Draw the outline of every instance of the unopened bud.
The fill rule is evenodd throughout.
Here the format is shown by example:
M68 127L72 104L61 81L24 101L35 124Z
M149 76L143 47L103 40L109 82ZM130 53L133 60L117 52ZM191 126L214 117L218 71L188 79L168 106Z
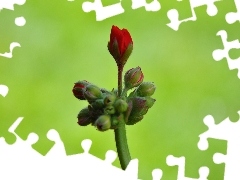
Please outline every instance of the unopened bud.
M84 96L84 92L86 91L86 88L90 83L84 80L82 81L80 81L76 82L72 90L73 93L75 97L81 100L86 100Z
M128 107L128 106L127 102L121 99L118 99L115 103L114 105L118 113L122 113L126 111Z
M130 34L127 29L120 29L116 26L112 26L110 37L110 41L108 43L108 49L110 53L114 58L116 62L118 67L123 67L127 61L133 49L133 42Z
M91 84L86 87L86 91L84 93L84 97L89 101L93 101L97 99L102 98L102 93L100 89L101 88L99 88L96 86Z
M142 83L144 76L142 72L140 67L135 67L137 68L133 68L127 71L124 76L125 86L125 88L130 89L134 87L136 87L140 85Z
M113 93L109 94L104 98L104 103L107 107L107 105L111 105L115 102L116 98L116 95Z
M104 106L103 99L98 99L96 100L92 103L91 104L94 109L100 109Z
M142 119L142 116L146 114L148 111L148 109L152 107L155 101L156 100L150 97L133 97L135 98L131 98L132 105L132 109L130 115L128 117L128 122L127 120L126 124L134 124L138 122Z
M90 117L90 113L88 108L83 108L85 109L82 109L79 113L77 117L78 119L78 124L81 126L85 126L89 125L92 121Z
M110 116L108 115L102 115L99 117L98 118L95 123L95 125L99 131L105 131L109 129L110 129L111 125L111 123Z
M104 113L107 114L114 114L115 113L115 109L114 106L110 105L108 107L107 105L104 109Z
M156 87L152 82L142 82L138 88L137 88L136 92L138 96L143 97L148 96L152 96L154 94Z

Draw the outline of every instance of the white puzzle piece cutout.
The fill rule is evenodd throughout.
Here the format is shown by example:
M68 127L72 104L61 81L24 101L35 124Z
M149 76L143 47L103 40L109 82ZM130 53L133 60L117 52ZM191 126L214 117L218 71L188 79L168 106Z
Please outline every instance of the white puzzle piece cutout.
M118 3L112 5L106 6L104 7L101 1L102 0L96 0L93 2L85 2L82 4L82 8L84 12L96 11L96 19L97 21L101 21L110 17L118 15L124 13L124 9L122 8L121 1Z
M132 9L137 9L143 7L145 7L145 10L148 11L159 11L161 8L161 6L159 2L157 1L159 0L154 0L150 3L147 3L146 0L132 0Z
M166 159L166 164L167 162L168 166L176 166L177 164L178 168L178 171L177 180L207 180L207 178L209 174L209 168L204 166L205 167L200 167L199 170L199 178L195 179L197 178L193 178L187 177L185 175L185 157L181 156L183 157L175 157L172 155L168 155Z
M212 54L213 58L217 61L219 61L225 58L226 58L228 65L230 70L234 69L238 69L238 78L240 78L240 57L236 59L231 59L229 55L229 51L232 49L238 49L240 48L240 44L238 39L228 42L227 39L227 32L225 30L221 30L217 32L217 36L220 36L222 40L224 48L225 49L220 49L214 50Z
M217 14L218 10L214 3L222 0L190 0L191 9L192 15L193 16L182 20L179 20L179 13L176 9L172 9L167 12L167 15L170 21L171 22L166 25L168 26L174 30L176 31L178 30L181 23L189 21L196 21L197 19L196 13L195 12L195 8L198 7L205 5L207 6L207 10L206 11L209 16L215 16Z
M230 12L226 14L225 18L228 24L232 24L236 22L236 21L240 21L240 1L238 0L234 0L236 6L237 12Z
M224 180L239 180L240 178L240 173L239 169L240 165L240 140L239 142L240 134L240 121L235 122L231 122L229 118L227 118L220 123L219 124L215 124L214 119L211 115L209 115L204 118L204 124L208 127L207 131L199 135L200 140L199 141L198 146L200 150L204 150L208 149L208 143L207 139L210 138L216 139L223 140L227 141L227 150L226 155L224 155L220 153L215 153L213 157L213 160L216 164L225 163L225 165ZM240 111L238 113L240 116Z

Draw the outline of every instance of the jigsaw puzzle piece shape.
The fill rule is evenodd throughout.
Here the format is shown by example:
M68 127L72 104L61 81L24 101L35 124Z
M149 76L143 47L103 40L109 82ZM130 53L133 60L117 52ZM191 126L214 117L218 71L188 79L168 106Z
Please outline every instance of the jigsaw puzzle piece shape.
M147 0L132 0L132 9L137 9L141 7L145 7L145 10L148 11L159 11L161 8L161 6L159 2L157 1L159 0L154 0L150 3L149 4L145 1Z
M227 39L227 32L225 30L221 30L217 32L217 36L220 36L222 40L224 48L225 49L220 49L214 50L212 54L213 58L217 61L222 60L224 58L226 58L228 65L230 70L234 69L238 69L238 78L240 78L240 57L236 59L232 60L229 55L229 50L232 49L239 49L240 47L239 39L228 42Z
M234 0L236 7L237 11L235 12L231 12L227 13L225 17L226 21L228 24L232 24L236 22L236 21L240 21L240 1L238 0Z
M198 179L194 178L186 177L185 174L185 157L181 156L183 157L175 157L172 155L168 155L166 159L166 163L170 166L176 166L177 164L178 168L178 173L177 180L207 180L207 178L209 174L209 168L204 166L205 167L200 167L199 170L199 177Z
M208 144L207 140L208 138L212 138L222 140L226 140L227 142L227 150L226 155L224 155L220 153L215 153L213 157L213 161L217 164L225 163L225 167L224 180L236 180L240 179L240 173L239 169L240 165L240 143L239 139L240 135L240 121L235 122L231 122L229 118L227 118L220 123L219 124L215 124L213 117L209 115L204 118L204 122L207 127L208 125L208 130L200 135L200 140L198 144L199 149L204 150L208 149ZM240 115L240 111L238 111L239 116Z
M230 155L232 154L229 153L226 155L219 153L215 153L213 157L213 159L214 163L218 164L225 163L225 165L224 180L236 180L240 179L239 165L240 160L239 151L234 154Z
M40 156L40 155L37 151L33 151L32 146L34 144L38 141L39 138L37 134L33 133L30 133L25 141L20 138L16 133L15 131L16 129L22 121L23 119L23 117L19 117L12 125L9 129L8 131L16 136L16 142L12 145L10 145L8 146L12 148L8 148L10 149L5 153L12 153L11 157L14 159L16 158L17 159L22 158L22 154L28 154L29 158L30 157ZM17 149L17 153L13 152Z
M17 42L12 42L10 45L10 51L9 52L1 53L0 52L0 56L8 58L12 58L13 56L13 51L15 47L21 47L21 45Z
M121 4L121 1L118 3L112 5L106 6L104 7L101 1L102 0L96 0L93 2L85 2L82 4L82 8L84 12L96 11L96 19L97 21L101 21L110 17L118 15L124 13L124 10Z
M163 173L161 169L154 169L152 172L152 174L153 180L161 180Z
M205 143L208 138L212 138L216 139L229 141L232 142L232 140L238 140L235 138L240 136L240 121L236 122L231 122L229 118L227 118L218 124L215 124L214 119L211 115L207 115L204 119L204 123L208 128L209 129L205 132L199 135L200 139L199 144L198 142L199 149L203 150L207 149L207 145Z
M170 21L171 22L166 25L168 26L174 30L176 31L178 30L181 23L189 21L196 21L197 19L197 17L194 9L197 7L199 7L205 5L207 6L207 10L206 11L209 16L215 16L217 14L218 10L215 4L214 3L222 0L200 0L202 1L196 0L190 0L190 1L192 16L188 18L181 20L179 20L179 13L176 9L172 9L167 12L167 15Z
M6 95L7 95L9 90L7 86L5 85L0 85L0 95L4 97L6 97Z
M22 5L27 1L25 0L1 0L0 3L0 10L4 8L6 9L13 10L14 10L14 4L21 5Z
M55 143L51 149L47 152L46 157L54 158L63 157L61 156L66 155L66 153L64 145L61 139L59 134L56 130L52 129L47 132L47 138Z
M66 179L76 180L80 178L78 178L79 173L81 173L81 177L88 177L85 179L102 179L106 180L110 179L119 180L125 179L128 180L137 180L138 170L138 160L131 160L125 171L112 165L112 163L116 158L116 152L115 152L111 150L106 152L104 160L98 158L90 154L89 152L92 142L91 140L87 139L86 139L82 141L81 145L84 152L80 154L68 155L65 159L63 163L66 164L70 164L69 167L63 166L65 167L64 171L68 172L72 172L69 174L63 174L63 177L66 177ZM86 163L81 163L81 162L85 162Z
M42 156L36 151L32 149L32 145L36 143L38 140L38 136L34 133L30 133L27 138L26 140L22 140L15 132L16 129L23 119L23 117L20 117L15 121L9 129L8 131L15 135L16 136L16 140L14 144L10 145L5 142L4 143L4 138L0 138L0 162L4 162L5 163L0 163L0 170L1 168L0 179L2 177L10 179L22 179L23 177L27 180L34 179L35 174L37 174L40 168L36 168L36 167L37 166L33 164L39 163L38 166L42 165L41 164L41 160Z

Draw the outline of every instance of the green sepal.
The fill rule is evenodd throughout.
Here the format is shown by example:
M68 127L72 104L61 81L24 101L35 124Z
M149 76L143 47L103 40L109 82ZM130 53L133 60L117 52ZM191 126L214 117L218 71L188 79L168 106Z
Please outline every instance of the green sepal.
M130 43L127 48L126 50L119 61L120 65L123 67L126 63L132 52L133 48L133 44L131 43Z
M135 116L133 117L129 117L128 121L125 123L128 125L133 125L137 123L143 119L143 116Z

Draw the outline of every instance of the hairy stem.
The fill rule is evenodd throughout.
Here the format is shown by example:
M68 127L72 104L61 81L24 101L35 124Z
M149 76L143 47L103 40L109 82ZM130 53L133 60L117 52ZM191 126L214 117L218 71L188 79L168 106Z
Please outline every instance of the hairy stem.
M119 160L122 168L124 171L127 167L131 159L130 154L128 147L126 133L124 117L122 114L119 119L119 123L117 128L114 130L115 136L116 147L117 149ZM118 66L118 97L120 97L122 92L122 78L123 66Z
M118 97L120 97L122 92L122 78L123 66L118 66Z
M118 128L114 130L115 135L115 139L118 155L121 166L121 167L124 171L127 167L131 159L130 154L128 147L126 134L125 123L123 118L121 118L121 120L119 122Z

